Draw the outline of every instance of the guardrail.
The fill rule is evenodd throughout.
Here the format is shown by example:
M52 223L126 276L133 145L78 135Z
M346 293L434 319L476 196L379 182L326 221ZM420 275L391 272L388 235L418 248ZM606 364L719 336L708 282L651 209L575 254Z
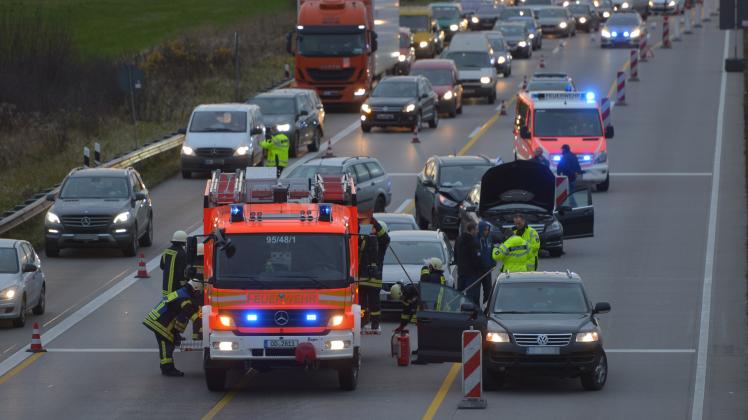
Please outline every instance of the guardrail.
M58 185L40 193L36 194L22 204L15 207L11 210L0 215L0 235L18 226L32 218L46 211L53 204L45 199L49 193L56 193L60 190ZM184 140L184 135L180 134L170 134L163 139L156 141L104 163L99 167L120 168L125 168L157 155L174 149L181 146Z

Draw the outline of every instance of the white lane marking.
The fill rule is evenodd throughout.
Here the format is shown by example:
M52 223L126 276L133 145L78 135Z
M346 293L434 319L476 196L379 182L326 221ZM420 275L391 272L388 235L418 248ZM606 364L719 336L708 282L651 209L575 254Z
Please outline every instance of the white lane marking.
M704 271L704 278L702 294L697 358L691 414L691 420L701 420L703 416L708 354L711 302L716 238L716 228L719 193L724 116L726 81L726 72L722 68L721 75L719 101L715 139L715 147L710 201ZM728 33L725 31L723 55L723 59L720 63L724 62L728 56L729 42Z
M482 127L483 126L478 126L480 127L476 127L469 135L468 138L471 139L473 138Z
M158 352L158 348L51 348L46 351L52 353L154 353ZM178 347L175 351L179 351Z
M552 54L557 54L560 49L560 45L558 45L552 50Z
M660 173L652 172L632 172L628 173L624 172L611 172L612 177L613 176L644 177L707 177L712 176L712 172L695 172L691 173L687 172L664 172Z
M328 141L323 140L320 145L319 151L311 153L307 153L306 155L289 166L284 170L290 171L298 166L311 160L318 157L322 153L327 149ZM360 127L360 122L357 120L333 136L329 141L330 144L333 145L340 141L350 134L355 130Z
M41 336L41 340L43 344L49 343L74 326L79 322L121 293L135 283L141 279L136 278L137 269L129 275L121 280L70 315ZM26 352L27 345L22 348L0 363L0 377L21 363L35 353ZM150 272L159 266L161 256L160 255L147 262L146 267L147 271ZM197 233L202 229L198 229L190 233L191 236Z
M695 353L695 349L605 349L605 353L630 353L634 354L639 353L645 353L649 354L654 353L659 353L670 354L679 353L690 354Z
M391 177L409 177L416 176L419 174L417 173L389 173L388 175Z
M409 205L412 200L413 199L408 198L401 203L394 212L395 213L402 213L405 208Z

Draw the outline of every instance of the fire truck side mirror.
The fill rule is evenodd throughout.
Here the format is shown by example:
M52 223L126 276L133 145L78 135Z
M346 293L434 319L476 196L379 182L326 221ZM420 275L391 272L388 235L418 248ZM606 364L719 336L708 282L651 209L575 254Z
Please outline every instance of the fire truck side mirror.
M187 256L187 265L193 265L197 259L197 237L191 236L187 238L185 249Z

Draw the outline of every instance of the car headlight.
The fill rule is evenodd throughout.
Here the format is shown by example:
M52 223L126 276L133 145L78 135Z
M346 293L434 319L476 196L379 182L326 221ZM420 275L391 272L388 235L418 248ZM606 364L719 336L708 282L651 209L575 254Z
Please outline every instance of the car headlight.
M593 2L593 6L596 8L600 7L599 6L599 2L596 0Z
M654 2L650 0L648 3L649 8L650 7L654 7Z
M559 25L560 28L564 29L568 26L566 22L560 22Z
M588 332L581 332L576 334L576 342L586 343L597 342L599 338L598 332L594 331L590 331Z
M604 11L603 13L603 17L605 18L609 18L610 16L610 12L608 11Z
M533 39L535 38L535 34L532 34L532 33L528 35L529 39Z
M181 151L183 155L186 155L190 156L194 155L194 151L190 146L184 145L183 145Z
M355 91L354 92L354 96L358 97L363 96L366 94L366 89L364 88L360 88Z
M639 37L641 33L639 29L634 29L630 34L630 38L635 38Z
M290 131L291 127L290 123L283 123L285 124L280 124L276 125L276 129L281 132L286 132Z
M47 213L46 218L47 222L51 223L52 224L60 224L61 222L59 217L55 214L50 211L48 212Z
M415 104L409 104L405 106L403 110L407 113L409 112L413 112L415 110L416 106Z
M487 76L484 76L480 78L480 82L483 84L490 84L491 82L491 78Z
M126 211L119 214L114 218L113 222L116 223L125 223L129 220L130 216L130 212Z
M605 152L599 152L594 158L594 162L597 163L603 163L607 162L607 153Z
M523 48L527 46L527 42L525 41L519 41L518 44L519 47Z
M624 2L621 4L621 8L624 9L628 9L630 6L628 2Z
M439 194L438 197L440 203L445 206L450 207L456 207L459 203L453 200L452 200L441 194Z
M604 28L601 31L601 36L605 38L610 38L611 36L611 34L608 29Z
M568 7L570 3L568 0L567 0L563 2L562 5L564 7Z
M456 24L451 24L449 28L450 28L451 31L457 31L459 28L460 27Z
M427 48L429 44L427 41L422 41L419 43L419 47L422 48Z
M587 22L587 18L583 16L579 18L579 22L583 24Z
M453 97L454 96L452 91L450 90L449 90L443 95L443 99L446 100L451 100Z
M510 339L508 333L504 332L495 332L489 331L486 335L486 341L492 343L509 343Z
M371 113L371 108L367 103L363 103L361 107L361 112L368 114Z
M668 4L669 7L675 7L676 3L674 0L671 0Z
M475 24L479 23L479 21L480 21L478 17L474 16L471 18L471 22Z
M14 287L10 287L0 291L0 300L8 300L13 299L16 295L16 288Z
M400 54L398 57L398 61L401 62L405 62L407 58L406 55Z
M249 146L241 146L237 148L234 154L236 156L244 156L248 154L249 150ZM280 130L278 131L284 131L282 130L278 129Z
M499 56L497 60L498 62L498 64L504 64L506 62L506 58L503 56Z
M558 220L554 220L547 228L547 232L557 232L561 230L562 230L562 226L560 222Z

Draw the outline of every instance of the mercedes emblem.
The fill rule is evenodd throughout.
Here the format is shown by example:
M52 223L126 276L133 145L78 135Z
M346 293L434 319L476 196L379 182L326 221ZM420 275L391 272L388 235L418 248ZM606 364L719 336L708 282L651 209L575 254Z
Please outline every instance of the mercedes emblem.
M86 227L90 226L91 222L90 218L86 216L81 219L81 225L85 227Z
M274 320L277 325L281 326L285 326L289 321L289 314L285 311L276 311L274 315Z

